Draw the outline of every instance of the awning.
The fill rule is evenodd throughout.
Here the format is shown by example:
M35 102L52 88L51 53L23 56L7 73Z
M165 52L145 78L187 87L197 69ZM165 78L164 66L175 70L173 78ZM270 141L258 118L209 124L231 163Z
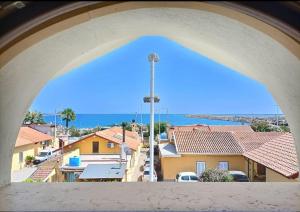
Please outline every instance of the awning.
M83 172L79 177L79 179L122 179L125 173L126 164L122 163L123 164L90 164L85 168Z
M161 155L161 157L181 157L181 155L179 154L177 154L176 148L174 144L168 143L164 143L157 145L159 146L159 150Z

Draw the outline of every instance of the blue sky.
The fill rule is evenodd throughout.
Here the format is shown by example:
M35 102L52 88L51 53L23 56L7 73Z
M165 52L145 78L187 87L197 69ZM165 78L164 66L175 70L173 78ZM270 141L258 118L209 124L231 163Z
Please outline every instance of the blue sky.
M155 80L155 93L160 96L161 102L155 106L165 112L167 107L170 113L196 113L200 114L209 113L217 114L240 113L276 113L276 103L271 95L263 85L235 71L213 61L164 37L154 36L146 36L138 39L126 45L75 69L51 81L44 87L31 105L30 109L47 113L53 113L55 109L59 111L69 106L77 113L107 114L120 113L132 113L139 112L148 113L149 105L143 103L143 97L149 95L150 66L147 58L149 53L154 52L158 53L160 60L156 65Z

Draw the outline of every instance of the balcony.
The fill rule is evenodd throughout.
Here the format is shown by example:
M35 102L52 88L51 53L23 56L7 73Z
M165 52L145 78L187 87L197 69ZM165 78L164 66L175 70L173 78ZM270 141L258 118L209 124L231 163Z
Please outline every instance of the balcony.
M0 211L47 211L51 210L56 211L141 211L151 211L155 210L170 211L191 211L195 210L200 211L205 211L209 210L218 211L224 210L229 211L300 211L300 183L173 183L168 183L27 183L14 183L0 189Z

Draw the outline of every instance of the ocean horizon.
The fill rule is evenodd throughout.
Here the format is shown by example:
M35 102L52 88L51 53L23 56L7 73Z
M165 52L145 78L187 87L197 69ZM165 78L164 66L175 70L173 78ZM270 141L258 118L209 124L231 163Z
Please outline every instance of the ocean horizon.
M77 128L93 128L99 126L107 126L118 125L124 122L132 122L133 119L137 123L149 124L150 120L149 114L76 114L76 120L69 122L69 127L73 126ZM187 114L155 114L155 122L167 122L173 125L189 125L194 124L217 125L249 125L249 123L245 123L232 121L216 120L207 119L199 118L194 118L186 117ZM54 115L44 115L44 119L46 123L50 123L54 124L55 120ZM258 117L258 114L218 114L221 115L242 115L253 116ZM65 122L57 115L57 124L61 125L65 125ZM274 116L274 114L259 114L260 117L265 116Z

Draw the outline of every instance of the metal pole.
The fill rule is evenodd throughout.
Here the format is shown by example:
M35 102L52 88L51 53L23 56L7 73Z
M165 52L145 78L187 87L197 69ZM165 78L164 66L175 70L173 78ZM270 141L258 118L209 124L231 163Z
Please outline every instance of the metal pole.
M160 133L161 135L160 128L160 117L161 113L160 115L160 109L158 110L159 114L159 142L160 140Z
M151 53L148 58L150 62L151 67L150 74L150 141L149 139L150 145L150 182L153 182L154 180L154 63L157 62L158 62L158 57L155 53Z
M141 138L144 145L143 131L143 127L142 118L142 103L141 105Z
M55 110L55 123L54 136L54 142L56 142L57 133L56 128L57 121L56 118L56 108Z

